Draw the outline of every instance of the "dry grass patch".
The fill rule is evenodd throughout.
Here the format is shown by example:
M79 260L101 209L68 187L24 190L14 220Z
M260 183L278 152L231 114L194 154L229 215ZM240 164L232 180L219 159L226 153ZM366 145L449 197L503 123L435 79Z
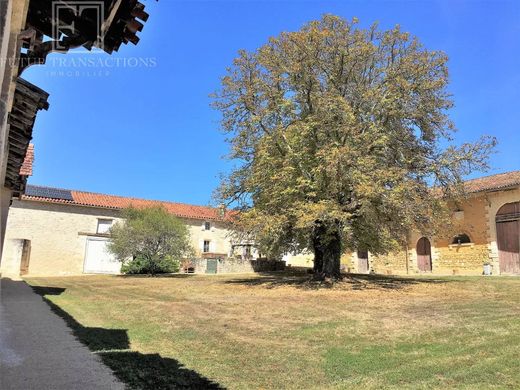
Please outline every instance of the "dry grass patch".
M218 386L236 389L267 388L390 388L481 387L516 388L520 386L520 374L517 363L520 346L520 279L472 277L440 278L403 278L356 276L333 285L310 282L306 274L281 274L217 276L137 277L94 276L29 279L29 284L48 288L39 290L59 314L65 317L80 339L101 355L118 376L132 388L196 388ZM49 287L65 289L54 295Z

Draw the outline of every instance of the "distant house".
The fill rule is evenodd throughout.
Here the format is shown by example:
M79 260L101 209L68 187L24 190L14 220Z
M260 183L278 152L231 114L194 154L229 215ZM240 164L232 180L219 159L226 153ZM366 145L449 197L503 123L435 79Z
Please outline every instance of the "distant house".
M452 225L442 236L432 237L424 237L417 233L411 234L408 238L408 247L400 251L381 256L374 256L369 252L361 250L344 254L342 258L342 265L347 270L358 273L401 274L431 273L436 274L457 274L466 275L483 273L484 264L489 264L493 274L520 274L520 170L466 181L465 186L467 197L460 201L452 203ZM285 255L284 260L291 265L312 266L312 254Z
M106 250L106 245L109 238L108 231L112 224L121 220L120 211L127 206L144 207L161 205L172 214L182 219L188 226L191 234L192 244L199 258L225 259L229 256L255 258L257 253L250 246L233 244L226 219L229 214L224 209L170 202L148 200L80 191L28 185L25 194L13 200L7 223L5 248L0 267L3 274L58 275L75 275L85 273L119 273L120 263L116 262Z

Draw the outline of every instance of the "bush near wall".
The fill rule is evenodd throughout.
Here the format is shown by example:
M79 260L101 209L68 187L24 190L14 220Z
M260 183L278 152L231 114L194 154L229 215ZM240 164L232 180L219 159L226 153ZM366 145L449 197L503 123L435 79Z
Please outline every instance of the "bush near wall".
M179 271L180 267L180 262L171 258L165 258L153 264L149 261L141 257L136 258L123 264L121 268L121 272L125 274L153 274L174 273ZM152 266L154 268L152 271Z

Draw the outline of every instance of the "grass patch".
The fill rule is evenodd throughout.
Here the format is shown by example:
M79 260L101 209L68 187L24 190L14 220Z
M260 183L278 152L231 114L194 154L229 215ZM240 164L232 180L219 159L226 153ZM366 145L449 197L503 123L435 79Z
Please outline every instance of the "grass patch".
M307 275L282 273L261 275L165 277L156 278L99 276L32 278L28 281L68 323L77 337L102 359L132 389L217 388L247 389L256 388L332 389L347 388L520 388L520 373L518 366L520 343L520 278L449 277L443 278L420 277L402 278L361 276L346 280L333 286L310 283Z

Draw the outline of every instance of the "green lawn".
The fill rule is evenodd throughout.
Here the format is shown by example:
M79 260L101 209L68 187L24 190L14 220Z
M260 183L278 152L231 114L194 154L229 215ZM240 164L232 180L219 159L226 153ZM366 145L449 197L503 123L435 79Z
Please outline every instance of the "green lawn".
M27 280L69 324L79 339L87 345L131 388L218 388L244 389L427 388L520 388L520 278L490 277L400 278L357 277L330 287L309 283L305 274L262 275L150 277L86 276L81 277L35 278Z

